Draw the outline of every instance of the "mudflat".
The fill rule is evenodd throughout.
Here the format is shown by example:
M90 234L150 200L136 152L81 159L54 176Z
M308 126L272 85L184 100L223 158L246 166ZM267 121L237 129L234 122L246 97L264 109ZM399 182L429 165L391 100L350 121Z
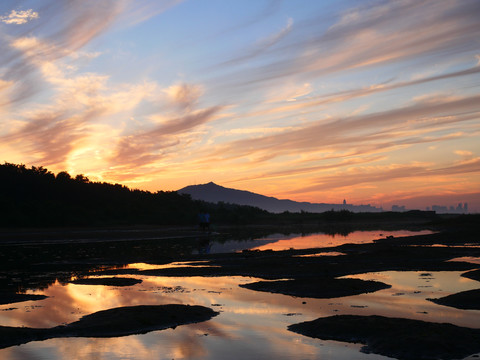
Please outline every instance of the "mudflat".
M467 272L461 275L464 277L469 278L473 280L480 281L480 269L476 270L475 270Z
M74 284L87 285L113 286L132 286L142 282L142 280L130 278L114 277L110 277L106 278L88 278L78 279L70 282Z
M56 281L69 283L73 277L91 284L122 286L128 280L121 275L172 276L248 276L263 279L243 286L254 291L274 292L297 297L328 298L358 294L388 288L388 284L341 278L348 275L380 271L465 271L463 276L480 281L479 265L462 261L449 261L455 258L480 256L478 220L472 219L471 225L446 229L440 227L434 234L384 239L366 244L345 244L338 247L279 251L245 251L237 253L213 254L197 253L193 251L206 242L230 240L237 229L223 229L221 234L207 235L191 229L169 229L164 233L158 229L137 232L133 228L113 234L97 231L91 236L96 246L83 239L87 235L82 231L76 232L73 239L63 239L64 233L52 240L52 233L36 235L36 241L31 241L28 234L6 235L5 242L1 242L0 265L0 302L7 303L34 299L23 293L32 288L42 288ZM452 325L374 316L342 316L318 319L308 323L292 325L290 330L313 337L366 344L363 350L401 359L460 358L480 352L479 330L457 327ZM0 327L0 346L4 347L54 337L85 336L119 336L155 330L208 319L217 314L210 309L194 314L185 308L154 308L135 307L108 310L90 315L82 320L62 327L43 329ZM475 290L436 300L464 309L465 302L478 303L478 292ZM153 264L165 264L180 261L191 265L152 269L127 268L122 265L138 262ZM313 256L326 251L341 253L337 256ZM109 277L99 278L88 278L92 275ZM121 323L115 323L115 318L122 318ZM176 316L165 316L165 311Z
M365 344L361 351L367 353L373 353L404 360L435 359L459 359L475 353L480 352L480 329L471 329L443 323L433 323L415 320L377 316L337 315L291 325L287 328L292 331L307 336L327 340L334 340Z
M465 291L454 294L440 298L434 299L427 299L437 304L454 307L459 309L474 310L480 310L480 289L476 289L474 290Z
M239 285L242 287L258 291L277 293L294 296L312 298L332 298L356 295L364 293L373 292L383 289L389 288L392 286L376 281L365 281L358 279L342 279L320 278L314 278L310 279L301 279L270 281L262 281Z
M23 344L32 341L36 341L62 337L114 337L145 333L156 330L161 330L191 323L206 321L219 314L208 307L173 304L171 305L145 305L115 308L97 312L83 317L79 320L69 324L46 329L19 327L10 327L0 326L0 348Z
M19 302L38 300L42 300L48 297L43 295L25 294L21 294L8 292L0 292L0 304L9 304Z

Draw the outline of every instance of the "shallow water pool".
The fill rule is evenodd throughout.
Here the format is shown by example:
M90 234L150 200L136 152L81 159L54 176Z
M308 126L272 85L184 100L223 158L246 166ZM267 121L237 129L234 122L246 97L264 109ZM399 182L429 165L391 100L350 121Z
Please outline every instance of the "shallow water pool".
M288 325L321 317L339 314L380 315L411 318L437 322L449 322L460 326L477 327L480 323L480 311L464 311L435 304L425 299L480 287L478 282L461 277L459 272L396 272L390 271L349 276L369 280L378 280L390 284L392 288L368 294L331 299L311 299L259 292L239 287L238 285L259 280L254 278L238 277L172 277L134 276L144 282L133 286L123 287L82 285L54 283L44 290L36 290L29 293L48 295L48 299L0 306L0 324L9 326L50 327L78 320L81 316L108 308L146 304L168 304L175 303L207 306L219 311L219 315L206 322L179 326L173 329L115 338L64 338L35 342L0 350L1 359L211 359L388 359L383 356L359 353L360 345L314 339L287 331ZM131 264L132 268L145 268L146 264Z
M271 250L278 251L292 249L305 249L322 247L334 247L349 243L358 244L371 243L375 240L391 236L396 237L400 237L429 234L434 233L430 230L421 230L417 231L403 230L388 231L378 230L372 231L355 231L351 232L346 235L338 234L315 233L306 235L298 234L292 234L288 235L280 234L272 234L265 237L249 240L238 241L234 240L230 240L223 243L213 242L209 243L203 250L204 253L222 253L240 251L247 249L252 250Z

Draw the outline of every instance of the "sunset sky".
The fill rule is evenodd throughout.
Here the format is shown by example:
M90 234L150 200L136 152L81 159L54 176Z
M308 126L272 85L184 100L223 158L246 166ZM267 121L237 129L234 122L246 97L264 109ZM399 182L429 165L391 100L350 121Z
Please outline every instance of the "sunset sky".
M420 209L433 205L455 205L468 202L470 211L480 211L480 0L315 1L311 0L163 0L41 0L35 1L1 0L0 11L0 161L45 167L54 172L67 171L72 175L84 174L94 181L114 182L149 191L171 190L212 181L223 186L300 201L361 204L371 204L389 210L392 203Z

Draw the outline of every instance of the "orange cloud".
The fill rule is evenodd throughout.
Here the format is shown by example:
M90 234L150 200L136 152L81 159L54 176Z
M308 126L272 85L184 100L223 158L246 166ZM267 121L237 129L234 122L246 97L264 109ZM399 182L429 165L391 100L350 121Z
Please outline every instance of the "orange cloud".
M462 51L476 51L476 39L480 33L480 27L475 15L480 10L475 2L464 3L460 1L444 2L440 3L405 1L371 5L361 5L347 13L325 32L313 30L308 37L302 31L290 33L289 40L274 48L256 52L257 58L262 59L258 66L246 71L237 72L233 71L227 80L221 78L215 79L215 83L226 88L238 87L240 91L261 86L271 86L273 80L293 77L305 80L352 70L358 70L420 58L430 58L439 54L443 56L456 55L458 51L458 44L462 44ZM295 26L300 29L314 28L313 23L324 23L332 20L318 17ZM237 56L238 61L251 60L242 53ZM421 17L417 14L430 14Z
M175 135L187 132L196 127L211 121L214 117L223 107L219 106L193 112L183 117L170 120L147 131L122 137L119 141L117 149L111 160L113 163L118 165L139 167L156 161L163 158L163 150L180 144L179 139L174 137Z
M300 188L292 189L289 193L318 191L327 190L333 191L337 189L358 186L362 184L376 184L385 183L400 179L416 179L423 182L425 178L431 179L430 186L434 179L439 179L443 176L453 176L480 172L480 157L475 160L447 166L439 168L434 168L419 164L402 164L385 166L367 167L357 167L349 171L345 171L332 175L327 175L317 179L316 184L305 188Z
M36 12L31 9L27 10L19 10L21 11L12 10L8 16L0 16L0 22L2 22L6 24L11 24L20 25L25 24L30 21L38 18L38 12Z
M279 17L280 1L271 1L223 27L215 23L205 32L196 24L146 21L181 2L174 0L154 1L105 0L101 5L71 0L59 2L46 0L36 8L10 9L0 15L0 114L0 143L6 162L15 159L37 165L48 165L52 171L73 170L104 181L120 181L156 191L160 188L177 189L200 179L233 184L263 193L303 197L338 191L381 197L390 192L389 181L407 191L404 183L436 182L438 192L448 187L458 189L460 179L467 192L478 186L475 141L479 134L480 99L475 80L479 74L477 40L480 36L479 5L474 1L424 2L415 1L360 3L344 11L335 6L318 7L306 16ZM109 64L117 64L115 56L126 53L131 58L124 70L110 70ZM155 36L162 26L179 26L159 39ZM191 5L186 2L169 14L174 18ZM147 31L149 36L137 42L131 39ZM178 34L193 34L190 40L177 39ZM238 36L241 42L231 42L230 35ZM357 170L359 183L352 183Z
M353 116L349 118L335 119L328 122L320 121L296 130L276 135L263 136L252 139L243 139L219 146L213 155L228 158L242 157L254 153L267 152L278 156L286 153L307 151L323 147L335 146L351 149L364 144L375 145L381 147L415 143L416 142L431 141L430 139L414 138L396 138L392 130L401 126L417 127L430 126L430 132L437 121L437 116L448 116L448 123L464 122L465 118L455 116L455 114L463 112L474 112L476 117L480 100L479 94L455 100L442 102L417 103L404 107L370 114ZM388 141L385 140L388 133ZM270 149L276 149L273 153Z

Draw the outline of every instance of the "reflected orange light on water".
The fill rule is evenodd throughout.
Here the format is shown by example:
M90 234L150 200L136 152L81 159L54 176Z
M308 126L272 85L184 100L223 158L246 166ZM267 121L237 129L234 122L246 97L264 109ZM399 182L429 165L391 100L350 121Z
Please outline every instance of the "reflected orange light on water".
M207 306L221 313L207 322L180 326L176 328L120 338L100 339L91 338L53 339L0 350L0 358L18 358L19 351L48 354L43 357L55 360L67 358L91 358L95 354L101 358L170 359L220 359L231 358L232 353L239 355L235 359L261 355L284 359L297 359L300 353L305 359L326 358L333 351L342 359L358 358L358 346L326 343L289 332L288 325L321 317L339 314L378 315L410 318L435 322L447 322L462 326L476 327L480 321L480 311L465 311L438 305L426 300L478 287L478 282L460 277L461 272L397 272L391 271L348 276L368 280L375 280L390 284L392 288L366 294L330 299L303 298L255 291L239 287L240 284L253 282L260 279L240 277L171 277L133 276L144 282L132 286L122 287L66 284L54 283L46 289L30 292L50 296L44 300L17 304L15 310L8 310L12 305L0 305L0 324L14 326L49 327L78 320L81 316L105 309L121 306L176 303ZM151 267L145 264L130 264L128 268Z
M427 299L444 297L458 292L476 289L478 288L478 282L460 276L464 272L452 271L421 272L413 271L398 272L393 271L373 273L345 276L345 278L356 278L364 280L380 281L392 285L391 289L386 289L373 293L359 295L355 297L345 297L345 305L355 306L368 306L360 309L362 315L381 315L391 317L401 317L434 322L445 322L467 327L477 328L480 323L480 311L471 310L467 312L450 307L435 304Z
M297 255L293 257L314 257L331 256L339 256L346 255L346 253L337 252L333 252L322 252L311 254L301 255Z
M28 313L24 313L21 309L1 313L3 325L8 322L12 326L47 327L74 321L86 314L113 307L141 304L164 304L175 303L196 304L210 307L221 312L219 316L207 322L178 327L174 330L167 330L144 335L113 339L53 339L37 344L37 346L54 346L57 353L52 359L72 358L81 354L86 358L99 351L105 356L117 358L133 356L137 359L151 359L153 354L176 358L190 359L204 356L208 359L213 347L220 347L221 358L227 358L230 350L235 349L239 355L247 342L250 351L256 353L280 351L293 359L298 352L316 353L319 349L308 339L297 341L292 346L292 338L303 338L290 332L285 328L302 316L286 317L287 313L306 314L309 318L319 311L313 300L310 305L303 304L302 299L275 294L262 293L242 288L238 284L259 280L254 278L232 277L211 278L197 277L182 278L139 276L143 283L128 287L119 287L80 285L55 283L43 292L51 298L36 302L41 306ZM32 343L21 347L34 347ZM65 346L66 342L74 346Z
M377 231L356 231L352 232L347 235L343 235L337 234L333 235L318 233L310 235L304 235L292 236L287 238L276 235L278 239L277 241L273 242L253 248L253 250L270 250L278 251L292 249L305 249L323 247L334 247L349 243L357 244L366 243L370 243L374 240L384 238L388 236L399 237L427 234L433 233L430 230L414 231L401 230L397 231ZM270 240L268 237L263 240Z
M125 268L130 269L135 269L143 271L144 270L151 270L171 268L188 267L192 266L199 267L213 267L209 265L206 265L210 262L206 260L207 261L202 261L180 262L173 262L166 264L161 265L157 264L137 263L128 264Z

